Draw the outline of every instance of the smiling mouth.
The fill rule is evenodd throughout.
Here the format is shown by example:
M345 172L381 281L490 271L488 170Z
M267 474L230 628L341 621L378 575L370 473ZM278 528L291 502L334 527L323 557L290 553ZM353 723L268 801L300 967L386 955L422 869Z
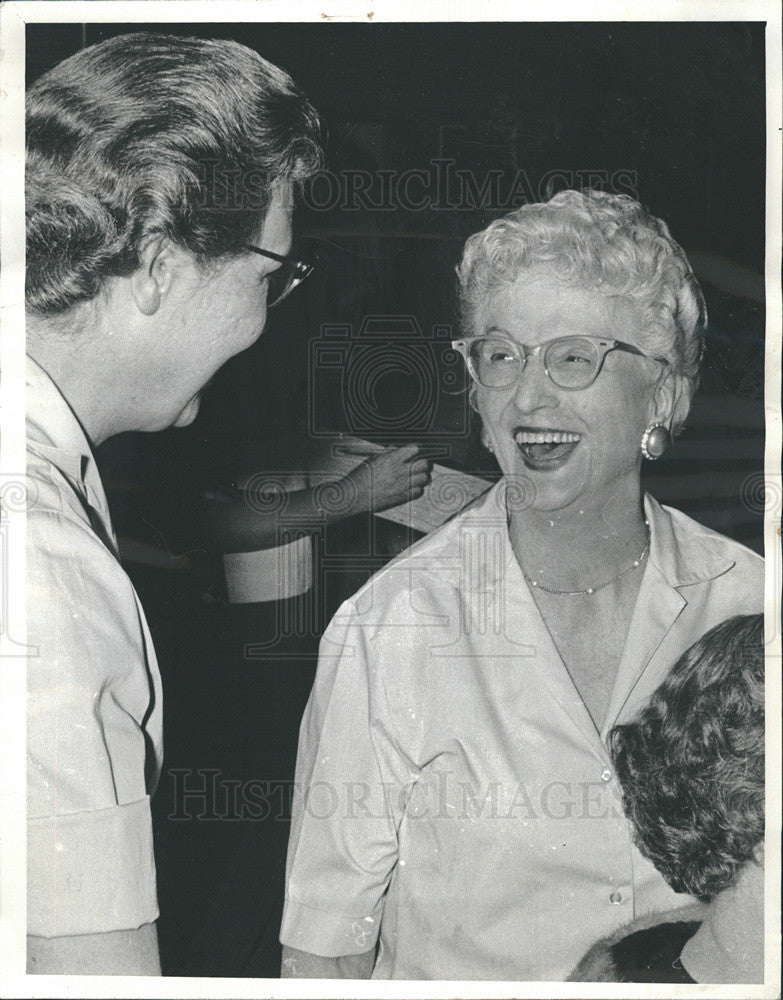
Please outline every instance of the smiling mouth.
M560 429L517 428L514 434L514 440L527 467L544 469L559 466L568 459L581 440L581 434Z

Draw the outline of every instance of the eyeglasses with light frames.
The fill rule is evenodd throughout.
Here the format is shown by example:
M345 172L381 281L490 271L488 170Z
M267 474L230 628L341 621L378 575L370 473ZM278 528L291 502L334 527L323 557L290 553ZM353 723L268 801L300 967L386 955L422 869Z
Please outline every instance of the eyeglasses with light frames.
M651 359L669 365L667 359L648 355L632 345L621 341L585 335L556 338L534 347L530 347L504 337L490 335L454 340L451 346L462 355L473 379L486 388L505 389L515 385L526 365L529 357L543 351L544 369L550 380L559 387L570 390L582 390L593 384L601 371L607 353L616 350Z

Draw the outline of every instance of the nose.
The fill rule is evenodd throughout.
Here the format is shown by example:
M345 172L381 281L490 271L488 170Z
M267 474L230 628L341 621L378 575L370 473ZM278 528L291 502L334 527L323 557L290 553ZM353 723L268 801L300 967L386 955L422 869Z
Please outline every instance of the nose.
M514 391L514 400L518 409L523 412L532 412L542 408L556 406L558 402L558 397L556 388L546 373L542 353L528 354L526 363L519 375Z

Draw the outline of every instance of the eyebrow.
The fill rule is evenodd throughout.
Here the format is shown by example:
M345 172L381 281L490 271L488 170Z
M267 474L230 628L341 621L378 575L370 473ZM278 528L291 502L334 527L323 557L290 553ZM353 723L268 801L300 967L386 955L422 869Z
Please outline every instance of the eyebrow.
M484 333L478 336L498 335L503 338L524 346L523 341L510 332L501 327L493 326L486 329ZM590 336L602 336L599 334L587 334L574 330L571 332L564 332L553 338L548 338L552 340L569 337Z
M507 339L515 340L512 334L504 329L499 327L494 326L485 330L483 335L494 334L498 334Z

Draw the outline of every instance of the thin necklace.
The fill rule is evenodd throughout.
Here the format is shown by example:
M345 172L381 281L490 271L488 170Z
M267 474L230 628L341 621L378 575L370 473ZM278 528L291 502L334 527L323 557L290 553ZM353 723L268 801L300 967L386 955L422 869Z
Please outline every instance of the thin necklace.
M645 526L647 530L647 540L644 548L638 558L633 561L631 565L610 579L589 588L578 590L556 590L544 586L538 581L529 577L523 572L524 578L532 587L547 593L564 596L591 595L615 582L639 567L648 554L650 546L649 523L645 518Z

